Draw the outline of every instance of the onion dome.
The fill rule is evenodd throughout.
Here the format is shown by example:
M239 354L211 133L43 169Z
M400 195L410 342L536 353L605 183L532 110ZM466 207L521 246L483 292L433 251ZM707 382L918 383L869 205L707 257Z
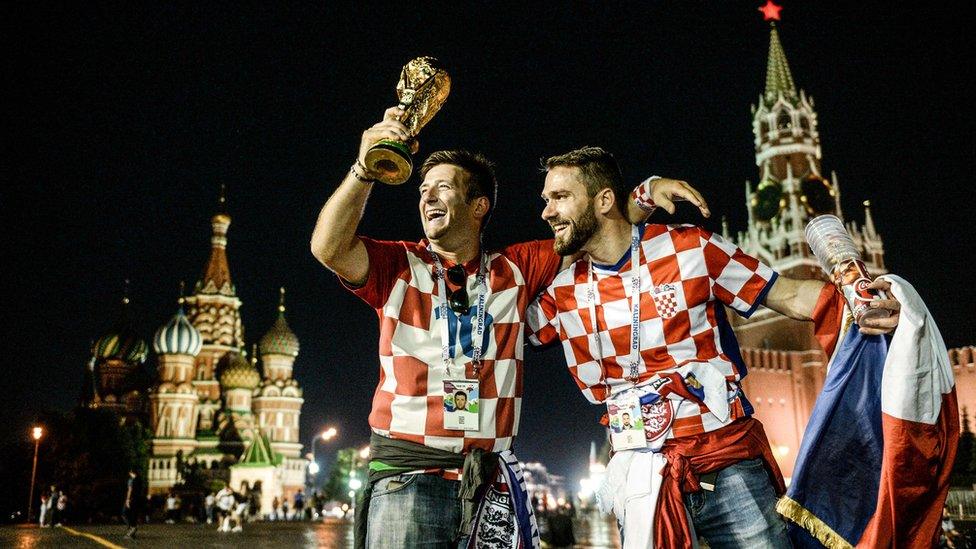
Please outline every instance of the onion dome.
M121 316L115 328L95 341L92 351L97 361L116 359L131 363L139 364L144 363L148 355L148 345L136 332L130 325L127 312L129 300L128 295L128 281L126 281L126 291L122 300L123 308Z
M260 348L262 355L273 354L292 356L297 356L300 348L297 336L293 333L288 325L284 315L285 309L284 301L285 289L280 287L279 316L271 328L260 340Z
M220 381L221 385L225 390L234 389L247 389L252 390L259 385L261 378L255 366L247 360L245 352L241 351L233 354L228 365L220 375Z
M153 341L153 349L158 354L179 354L195 356L200 352L202 344L202 337L200 333L189 321L185 314L183 306L183 285L181 282L181 296L179 300L179 309L169 322L156 331Z

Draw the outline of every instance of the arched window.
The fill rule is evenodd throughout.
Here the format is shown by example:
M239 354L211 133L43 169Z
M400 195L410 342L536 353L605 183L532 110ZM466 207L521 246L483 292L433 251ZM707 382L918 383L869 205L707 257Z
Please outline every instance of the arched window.
M768 134L769 130L769 125L767 121L763 119L760 123L760 137L764 137Z
M789 113L785 111L781 111L777 117L777 129L782 130L790 128L791 122L791 117Z
M805 131L809 131L810 129L810 123L807 117L805 116L801 116L800 119L800 128Z

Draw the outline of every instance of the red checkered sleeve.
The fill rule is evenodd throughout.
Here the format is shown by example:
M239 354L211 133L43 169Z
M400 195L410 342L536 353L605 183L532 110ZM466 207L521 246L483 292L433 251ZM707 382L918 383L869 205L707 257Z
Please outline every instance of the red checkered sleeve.
M381 241L359 236L366 249L369 260L369 270L367 280L361 287L352 286L348 281L339 278L345 287L375 309L381 309L389 298L396 281L405 273L409 273L405 242Z
M559 328L559 317L553 290L551 286L539 294L535 300L531 303L526 312L526 333L531 344L535 346L543 346L548 345L560 339Z
M559 270L562 259L553 249L554 240L537 240L508 246L501 252L504 256L509 258L519 269L524 277L526 287L530 296L535 295L551 283Z
M699 228L702 249L714 296L720 301L746 318L752 315L765 299L766 294L775 282L778 274L766 265L718 235Z

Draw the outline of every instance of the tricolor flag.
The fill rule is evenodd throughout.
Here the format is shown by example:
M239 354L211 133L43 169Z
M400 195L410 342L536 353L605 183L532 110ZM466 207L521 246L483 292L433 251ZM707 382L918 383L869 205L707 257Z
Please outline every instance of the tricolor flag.
M930 548L938 545L941 515L959 437L959 420L953 374L943 339L926 306L912 286L898 276L886 275L892 293L902 305L899 325L888 344L882 336L864 336L855 325L848 330L830 364L824 388L815 405L801 445L790 488L776 509L791 521L790 534L795 547L867 547ZM823 294L818 309L818 334L828 354L833 351L843 313L843 303L831 289Z

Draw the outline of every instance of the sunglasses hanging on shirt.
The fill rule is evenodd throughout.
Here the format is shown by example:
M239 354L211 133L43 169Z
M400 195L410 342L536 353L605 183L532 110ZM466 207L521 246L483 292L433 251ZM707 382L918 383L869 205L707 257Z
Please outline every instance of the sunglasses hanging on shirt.
M451 310L460 315L467 315L470 309L468 302L468 294L466 288L467 274L462 265L458 264L447 269L446 272L448 281L459 288L453 291L448 294L448 304Z

